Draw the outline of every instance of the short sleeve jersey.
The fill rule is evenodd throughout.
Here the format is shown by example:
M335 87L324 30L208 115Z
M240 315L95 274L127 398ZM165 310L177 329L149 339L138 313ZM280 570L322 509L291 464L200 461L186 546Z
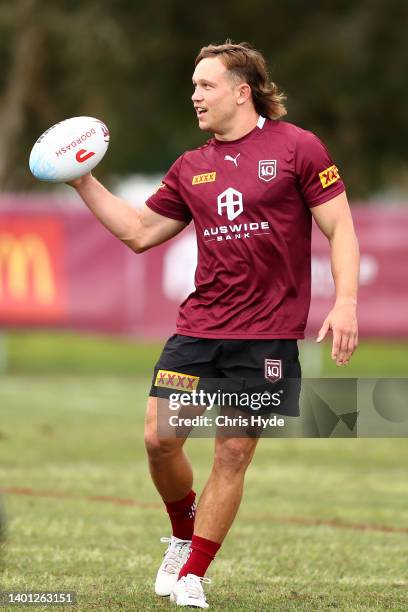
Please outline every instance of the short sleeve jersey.
M193 219L198 243L198 260L195 278L195 289L181 305L177 322L177 333L194 337L236 339L303 338L310 304L311 284L311 208L325 203L345 190L338 170L322 142L312 133L287 122L270 120L260 117L257 126L247 135L235 141L220 141L214 138L198 149L184 153L171 167L158 191L147 200L147 206L161 215L188 223Z

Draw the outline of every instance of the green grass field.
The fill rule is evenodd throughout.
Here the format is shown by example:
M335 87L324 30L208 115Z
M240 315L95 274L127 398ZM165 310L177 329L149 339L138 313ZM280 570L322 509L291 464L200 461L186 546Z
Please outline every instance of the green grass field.
M6 333L0 340L0 372L39 374L62 373L87 374L150 375L154 363L160 354L163 342L147 343L136 343L116 338L58 332L48 332L36 333L28 331L15 331ZM300 342L302 368L304 376L316 376L335 377L339 376L356 377L408 377L408 343L402 340L398 342L372 341L360 341L358 349L347 368L339 368L330 360L330 342L317 346L314 342Z
M149 385L147 374L158 351L158 346L137 348L103 341L76 353L80 340L72 338L71 347L38 343L19 351L15 348L22 337L10 337L9 373L0 377L0 485L7 518L7 533L1 561L0 590L76 590L79 604L66 610L170 610L175 606L152 594L153 581L164 549L158 538L168 534L168 520L147 473L142 437L145 398ZM263 439L248 472L244 500L235 524L208 575L214 580L206 590L212 610L256 612L260 611L383 610L407 611L408 607L408 488L406 478L408 447L405 439ZM401 361L404 345L378 346L376 355L371 344L360 364L366 375L376 376L379 360L388 365L388 375L403 376ZM186 445L196 471L195 490L200 491L211 467L213 440L192 438ZM73 365L71 374L60 373L66 367L67 354ZM92 361L101 352L98 375ZM47 351L50 356L50 375L44 367ZM140 376L130 376L129 359ZM37 356L29 368L30 351ZM16 367L16 353L20 353L20 365ZM396 370L389 367L395 357ZM131 506L119 500L133 500Z

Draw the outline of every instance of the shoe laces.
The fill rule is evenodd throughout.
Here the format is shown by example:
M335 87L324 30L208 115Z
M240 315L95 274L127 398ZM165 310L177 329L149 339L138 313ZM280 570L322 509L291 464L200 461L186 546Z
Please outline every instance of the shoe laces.
M183 540L175 541L167 537L163 537L159 540L163 543L168 543L168 548L164 554L164 558L162 570L170 574L174 574L180 571L181 567L185 560L185 552L192 541L187 540Z
M209 584L211 583L211 579L206 577L200 577L193 574L189 574L183 578L185 578L185 589L189 597L196 599L205 598L204 592L202 587L202 583Z

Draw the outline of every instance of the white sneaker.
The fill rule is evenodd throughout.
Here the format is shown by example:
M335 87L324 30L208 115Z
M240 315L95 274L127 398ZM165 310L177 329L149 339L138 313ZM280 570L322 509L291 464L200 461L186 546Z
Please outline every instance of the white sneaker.
M155 583L155 593L160 596L169 596L171 593L178 579L178 575L188 556L190 550L191 540L182 540L173 536L171 538L163 537L160 541L168 544L168 547L164 555L164 558L158 571Z
M170 600L180 606L188 606L200 608L208 608L209 606L206 600L202 585L202 583L209 583L212 581L208 578L203 578L192 574L188 574L177 581L170 596Z

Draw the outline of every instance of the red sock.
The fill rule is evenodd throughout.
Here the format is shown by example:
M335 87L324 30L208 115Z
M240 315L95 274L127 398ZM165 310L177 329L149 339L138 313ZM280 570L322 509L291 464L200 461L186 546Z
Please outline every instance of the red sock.
M179 575L178 579L191 573L203 578L210 564L213 560L217 552L221 546L219 543L194 535L192 537L192 542L189 556L186 562L181 569Z
M191 540L194 528L195 508L196 508L195 501L196 494L192 489L186 497L178 501L172 502L164 502L172 525L173 536L183 540Z

